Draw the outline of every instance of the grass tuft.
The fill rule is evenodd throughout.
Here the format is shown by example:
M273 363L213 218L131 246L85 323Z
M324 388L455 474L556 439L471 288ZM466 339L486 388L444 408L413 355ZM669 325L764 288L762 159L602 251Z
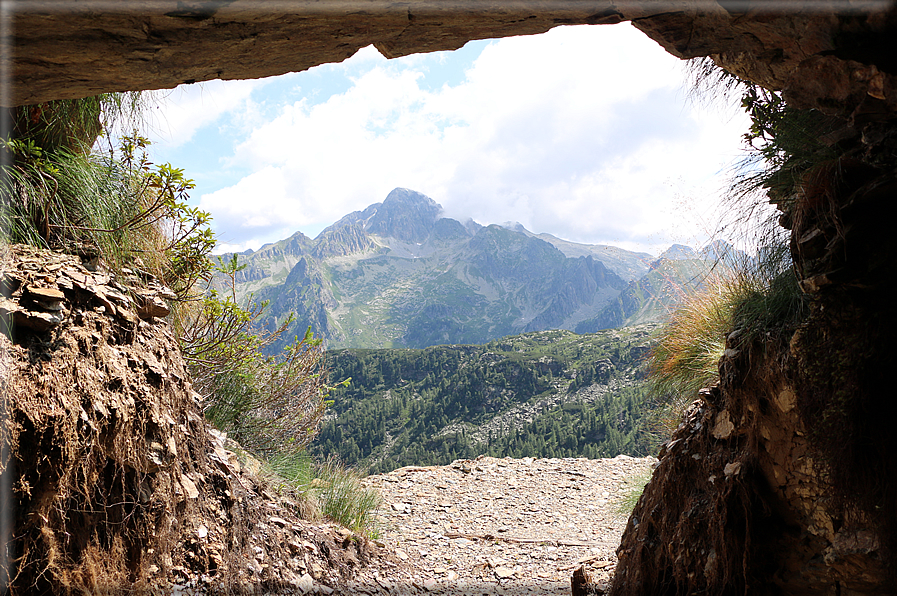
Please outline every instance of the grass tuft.
M650 482L654 470L650 468L645 468L625 478L624 483L624 492L617 502L615 508L617 512L622 516L628 516L632 513L646 486Z
M762 248L757 259L737 264L729 274L708 279L700 290L687 297L681 306L674 312L668 325L661 330L656 344L649 356L650 375L657 394L686 403L695 397L699 390L719 380L718 363L726 348L726 337L736 331L741 343L791 332L808 314L807 299L800 289L787 246L782 240Z
M718 377L718 363L725 349L725 337L732 327L731 287L730 278L713 277L707 279L702 288L686 298L679 308L675 310L668 325L661 330L656 344L648 357L654 389L659 395L696 395L698 390L714 382Z
M304 453L273 454L267 461L267 469L273 475L270 481L299 500L302 515L307 518L325 517L357 533L372 538L379 537L376 512L382 501L378 492L365 486L359 474L353 470L345 467L332 458L322 463L317 463Z

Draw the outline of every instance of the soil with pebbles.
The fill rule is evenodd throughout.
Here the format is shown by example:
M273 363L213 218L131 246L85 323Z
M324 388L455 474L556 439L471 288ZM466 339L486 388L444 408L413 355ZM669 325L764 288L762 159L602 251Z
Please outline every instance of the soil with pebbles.
M459 460L448 466L407 467L365 479L367 485L379 490L384 501L379 511L380 529L379 545L394 553L412 583L401 586L382 576L355 587L371 593L414 591L447 594L570 594L570 578L575 568L583 565L596 583L609 580L616 565L615 551L626 523L626 515L619 513L620 502L635 476L651 468L657 459L620 456L612 459L591 460L579 458L547 459L520 459L481 457L474 460Z

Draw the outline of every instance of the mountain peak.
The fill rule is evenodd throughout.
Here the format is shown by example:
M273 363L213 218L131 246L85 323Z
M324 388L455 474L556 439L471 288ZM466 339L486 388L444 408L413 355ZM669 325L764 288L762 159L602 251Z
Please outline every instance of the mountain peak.
M724 240L715 240L701 250L702 257L713 262L720 262L730 267L736 267L746 265L755 261L748 254L738 249Z
M672 246L662 253L657 260L665 259L670 260L677 260L696 259L701 258L694 249L688 246L679 244L673 244Z
M528 236L536 236L530 232L518 221L507 221L499 225L502 227L513 231L522 233Z
M442 207L436 201L424 194L407 188L397 187L391 191L383 201L383 206L389 206L395 204L426 207L441 211Z
M432 199L421 193L406 188L397 188L390 192L381 205L376 209L376 213L366 222L365 229L367 233L390 237L409 242L423 242L429 235L435 223L442 212L442 207Z

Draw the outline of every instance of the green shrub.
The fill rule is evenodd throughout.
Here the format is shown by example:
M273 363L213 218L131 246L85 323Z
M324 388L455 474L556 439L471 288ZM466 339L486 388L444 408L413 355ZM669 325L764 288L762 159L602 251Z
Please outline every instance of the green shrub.
M7 241L57 249L101 258L106 266L117 273L132 267L157 277L183 299L188 297L196 282L209 274L210 267L207 256L215 244L207 213L187 205L187 193L194 186L181 170L166 164L152 166L145 155L149 141L135 134L122 138L119 147L93 148L98 136L107 134L114 121L139 119L139 94L108 94L103 96L18 107L13 112L13 136L0 140L3 165L0 174L0 224Z
M330 389L321 340L313 336L310 327L303 338L296 338L276 356L264 356L264 349L279 338L292 320L287 321L277 330L269 332L258 324L266 305L252 303L245 309L238 305L233 290L233 277L239 269L235 257L229 262L220 264L219 269L231 278L231 295L223 297L214 289L193 309L184 311L176 322L182 349L195 389L200 393L205 414L212 424L238 442L247 450L266 459L281 453L300 452L316 434L325 406L325 401Z
M71 152L89 153L98 138L108 135L113 128L138 128L142 123L142 117L152 93L137 92L109 93L77 99L55 100L38 104L18 106L9 110L12 123L12 138L28 140L49 154L61 149Z
M146 155L150 141L136 133L121 138L118 146L95 147L97 139L107 135L116 121L137 122L142 104L141 94L111 94L77 100L57 101L12 109L13 135L1 140L0 223L7 240L98 257L106 267L119 274L131 269L154 276L176 293L179 299L171 316L194 387L201 394L205 418L240 444L248 453L267 460L267 465L309 503L317 503L324 515L355 530L373 533L373 511L379 502L376 494L362 487L357 475L332 463L313 465L302 451L317 431L329 389L321 342L309 330L301 339L297 337L275 357L265 356L262 351L280 337L291 321L271 333L257 325L265 304L238 305L232 290L229 296L206 290L199 281L209 280L213 267L208 257L215 243L208 214L187 204L188 192L195 186L182 170L168 164L152 165ZM232 276L238 269L235 261L221 264L221 270Z

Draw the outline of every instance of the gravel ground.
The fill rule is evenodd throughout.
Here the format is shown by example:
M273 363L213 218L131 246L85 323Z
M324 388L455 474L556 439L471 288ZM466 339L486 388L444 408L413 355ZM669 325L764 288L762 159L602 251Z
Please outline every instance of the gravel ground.
M597 582L609 580L616 564L615 551L626 523L626 516L619 512L619 503L632 479L652 467L656 459L619 456L612 459L499 459L486 457L457 461L448 466L403 468L366 479L366 483L380 491L384 501L379 513L382 534L378 541L386 551L392 551L412 576L410 587L384 578L370 586L356 585L357 590L369 593L415 591L449 594L569 594L572 571L583 564Z

